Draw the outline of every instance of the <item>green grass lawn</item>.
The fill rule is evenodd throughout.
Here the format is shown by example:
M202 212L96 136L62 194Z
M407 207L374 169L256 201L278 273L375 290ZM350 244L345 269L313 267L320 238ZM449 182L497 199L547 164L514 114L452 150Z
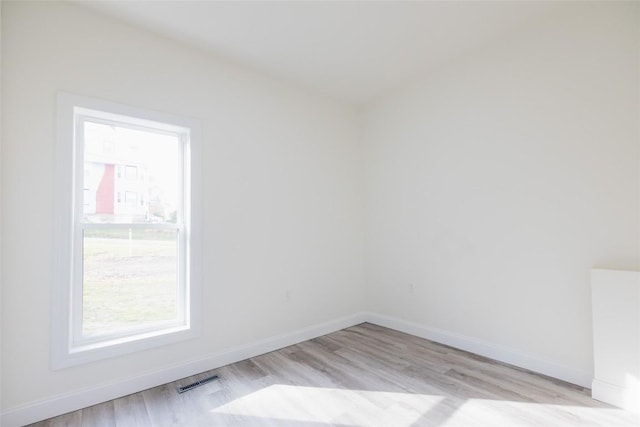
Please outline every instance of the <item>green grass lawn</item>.
M83 297L83 333L87 336L108 332L115 332L137 326L176 319L177 297L177 252L175 239L170 241L163 234L154 239L149 239L149 235L139 234L131 239L113 236L89 237L85 234L84 246ZM118 230L126 233L123 237L128 236L127 230Z

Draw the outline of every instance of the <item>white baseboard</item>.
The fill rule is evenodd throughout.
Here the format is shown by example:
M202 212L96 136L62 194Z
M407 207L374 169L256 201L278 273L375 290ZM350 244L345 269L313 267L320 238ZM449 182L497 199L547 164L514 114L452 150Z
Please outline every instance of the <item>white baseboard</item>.
M366 317L368 322L430 340L453 347L542 374L584 387L589 388L593 377L592 373L544 360L528 355L488 342L450 332L397 318L369 312Z
M597 400L637 413L640 413L640 390L634 390L630 387L624 387L606 382L595 378L592 383L592 397Z
M297 330L292 332L272 337L244 346L233 348L154 371L144 373L136 377L117 381L58 395L7 410L1 414L0 425L4 427L17 427L32 423L90 406L170 382L276 350L362 323L367 320L364 312L331 321Z

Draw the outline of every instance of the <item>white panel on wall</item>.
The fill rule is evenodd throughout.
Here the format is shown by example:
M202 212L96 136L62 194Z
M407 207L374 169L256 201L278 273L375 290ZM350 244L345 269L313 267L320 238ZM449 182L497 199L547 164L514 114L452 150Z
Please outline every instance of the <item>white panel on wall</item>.
M597 399L636 412L640 412L640 272L595 269L591 271L594 347L594 378L592 386L592 396Z

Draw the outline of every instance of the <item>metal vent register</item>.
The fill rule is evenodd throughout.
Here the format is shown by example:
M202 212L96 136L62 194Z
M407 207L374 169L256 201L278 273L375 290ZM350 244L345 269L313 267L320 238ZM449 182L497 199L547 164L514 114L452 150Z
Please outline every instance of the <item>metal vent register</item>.
M178 388L177 389L178 393L183 393L190 390L215 380L218 379L218 375L214 375L203 379Z

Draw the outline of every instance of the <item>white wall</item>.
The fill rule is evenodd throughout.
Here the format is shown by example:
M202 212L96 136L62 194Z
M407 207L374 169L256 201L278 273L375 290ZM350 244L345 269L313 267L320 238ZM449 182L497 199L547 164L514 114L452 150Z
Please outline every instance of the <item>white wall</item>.
M593 373L589 273L592 267L639 269L640 234L639 53L640 4L639 3L576 4L571 14L550 17L540 26L515 34L448 64L426 78L370 106L364 114L367 306L371 311L480 342L579 372L577 376L589 378Z
M68 392L117 381L169 367L219 351L356 313L363 309L361 205L358 140L359 132L353 109L215 59L208 55L66 3L2 2L2 110L5 116L2 131L2 363L3 411ZM56 93L60 90L200 119L203 125L203 337L181 344L58 371L50 371L50 292L52 285L53 242L55 117ZM291 302L285 300L285 291L292 290Z

